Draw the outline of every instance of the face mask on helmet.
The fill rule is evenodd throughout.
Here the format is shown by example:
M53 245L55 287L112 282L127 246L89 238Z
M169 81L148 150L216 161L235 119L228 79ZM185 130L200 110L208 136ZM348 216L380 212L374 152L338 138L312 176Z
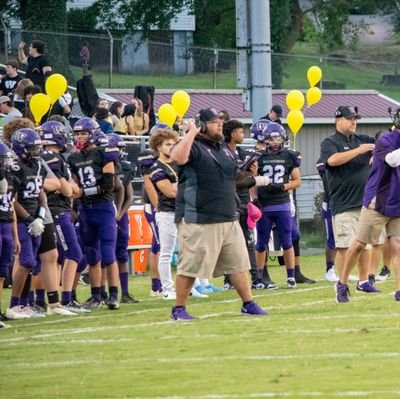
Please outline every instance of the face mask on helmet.
M74 142L77 149L81 150L85 148L90 144L94 143L93 138L95 132L101 130L97 122L91 118L85 117L79 119L75 124L73 128L74 136Z
M9 148L3 143L0 143L0 168L8 172L11 170L14 164L14 158L13 154Z
M282 137L279 133L271 133L265 141L266 143L267 149L271 152L277 152L283 148L284 142L283 138Z
M272 122L266 126L263 131L263 134L267 149L270 152L276 152L280 151L283 147L286 136L286 131L282 126L274 122Z
M17 156L24 162L30 162L33 160L38 160L40 156L42 149L42 145L40 137L36 131L28 128L23 128L25 129L20 129L13 133L11 140L11 146Z
M109 145L112 147L117 147L119 151L120 155L119 154L119 159L122 160L126 159L126 158L128 154L126 150L127 149L127 145L125 142L118 134L114 133L111 133L107 135L107 137L109 141Z

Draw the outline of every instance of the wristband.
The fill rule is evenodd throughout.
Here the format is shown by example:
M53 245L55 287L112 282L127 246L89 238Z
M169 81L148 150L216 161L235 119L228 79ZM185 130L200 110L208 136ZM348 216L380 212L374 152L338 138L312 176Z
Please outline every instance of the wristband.
M36 212L36 217L41 219L44 220L45 218L46 210L47 209L43 207L39 207Z
M85 196L89 196L98 194L98 190L97 186L93 187L85 188L83 190Z
M34 218L30 215L28 216L24 219L24 222L29 223L29 224L33 222L35 219L36 218Z

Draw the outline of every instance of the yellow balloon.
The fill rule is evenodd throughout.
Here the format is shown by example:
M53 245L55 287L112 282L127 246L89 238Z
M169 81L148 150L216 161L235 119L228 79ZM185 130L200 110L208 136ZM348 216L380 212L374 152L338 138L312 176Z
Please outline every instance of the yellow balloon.
M307 72L307 78L311 87L315 86L321 79L322 77L322 73L321 69L317 66L313 66L309 68Z
M307 91L306 96L308 107L309 107L317 103L321 100L322 95L321 90L317 87L312 87Z
M287 122L294 135L298 133L302 126L304 122L304 117L303 113L299 110L293 110L288 113L287 118Z
M303 107L304 103L304 96L302 92L298 90L292 90L287 94L286 99L286 103L290 111L295 110L299 110Z
M181 91L176 91L172 96L171 102L177 114L181 119L190 107L190 97L188 93L184 91L180 90Z
M29 103L29 107L34 117L36 124L39 124L43 116L46 114L50 107L50 100L48 96L46 94L42 93L38 93L34 95L33 95Z
M158 110L158 117L160 121L161 122L166 124L171 127L172 127L176 120L177 116L176 110L174 108L171 104L164 103L166 104L161 105Z
M47 79L45 84L46 92L50 99L51 104L54 104L65 92L67 88L67 81L65 77L60 74L51 74Z

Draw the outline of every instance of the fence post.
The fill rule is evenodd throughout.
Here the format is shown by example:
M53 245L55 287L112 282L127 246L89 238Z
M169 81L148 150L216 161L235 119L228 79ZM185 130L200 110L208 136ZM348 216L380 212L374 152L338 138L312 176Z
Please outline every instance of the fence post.
M113 65L113 41L114 43L113 37L109 29L107 28L106 27L108 35L110 39L110 55L109 74L109 88L112 88L112 83Z
M216 89L217 87L217 72L218 56L219 54L217 49L214 49L213 69L213 89Z
M5 62L9 61L8 60L8 29L2 17L0 17L1 23L3 27L4 31L4 48Z

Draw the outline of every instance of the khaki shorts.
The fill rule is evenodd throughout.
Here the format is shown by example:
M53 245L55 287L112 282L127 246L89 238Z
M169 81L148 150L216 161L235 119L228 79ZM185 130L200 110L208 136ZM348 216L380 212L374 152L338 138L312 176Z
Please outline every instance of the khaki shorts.
M332 216L333 226L335 241L336 248L349 248L357 236L357 229L360 216L360 209L349 211Z
M389 237L393 236L400 237L400 217L389 217L381 214L370 207L368 209L363 207L361 212L357 236L357 240L363 243L369 243L373 245L383 244L386 236Z
M177 274L192 277L208 278L221 276L227 274L246 272L250 269L250 263L243 233L238 221L221 223L205 224L201 224L185 223L183 220L178 226L178 242L180 251L177 269Z

